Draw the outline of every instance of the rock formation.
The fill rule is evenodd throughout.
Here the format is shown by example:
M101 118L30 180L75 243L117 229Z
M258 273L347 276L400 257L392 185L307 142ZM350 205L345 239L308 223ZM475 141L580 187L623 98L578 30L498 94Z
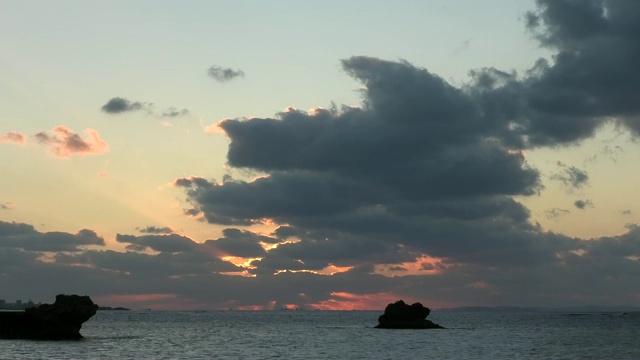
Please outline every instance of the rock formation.
M443 327L426 319L430 313L430 309L418 302L411 305L406 304L402 299L398 301L390 304L385 309L384 314L379 317L379 323L375 328L400 329L419 329L442 328Z
M81 339L80 329L83 323L88 320L96 313L98 306L88 296L68 295L57 295L55 304L45 304L35 307L29 308L24 311L0 312L0 338L55 340Z

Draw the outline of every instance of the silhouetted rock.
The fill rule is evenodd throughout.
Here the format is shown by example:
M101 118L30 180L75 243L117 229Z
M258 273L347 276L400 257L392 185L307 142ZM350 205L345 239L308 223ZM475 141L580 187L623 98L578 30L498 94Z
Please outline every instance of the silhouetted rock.
M0 338L26 339L59 340L81 339L80 329L83 323L88 320L96 313L98 306L88 296L68 295L57 295L55 304L45 304L35 307L29 308L24 311L0 312Z
M406 304L402 299L396 302L389 304L385 309L384 314L379 317L379 323L375 328L400 329L418 329L443 328L443 327L426 319L430 313L430 309L418 302L411 305Z

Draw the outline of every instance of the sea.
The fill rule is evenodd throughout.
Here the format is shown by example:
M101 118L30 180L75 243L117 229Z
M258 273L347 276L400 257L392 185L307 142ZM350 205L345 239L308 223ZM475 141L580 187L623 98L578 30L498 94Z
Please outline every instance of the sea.
M0 359L268 359L435 359L439 360L488 359L599 359L640 359L640 313L596 313L576 313L557 311L433 311L428 318L447 329L404 330L374 329L381 311L316 311L310 310L286 311L100 311L82 326L83 340L64 341L0 340Z

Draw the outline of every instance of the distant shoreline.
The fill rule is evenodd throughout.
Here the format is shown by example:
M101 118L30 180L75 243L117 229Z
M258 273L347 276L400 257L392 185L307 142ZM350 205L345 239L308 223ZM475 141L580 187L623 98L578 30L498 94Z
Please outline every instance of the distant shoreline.
M116 307L100 306L98 309L98 311L127 311L131 310L129 308L121 307Z
M443 312L640 312L640 306L604 306L594 305L592 306L578 306L556 307L525 307L503 306L494 307L474 306L470 306L450 308L434 309L434 311Z

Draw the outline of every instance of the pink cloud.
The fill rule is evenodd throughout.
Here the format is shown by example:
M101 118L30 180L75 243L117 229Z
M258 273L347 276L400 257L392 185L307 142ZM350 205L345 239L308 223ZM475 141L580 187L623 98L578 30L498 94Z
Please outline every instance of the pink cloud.
M84 139L79 135L75 133L70 129L61 125L48 132L41 132L34 135L34 138L41 144L48 146L51 152L58 157L67 158L75 154L80 155L100 154L107 151L109 147L105 141L101 139L97 131L92 129L85 129L84 132L86 136Z
M23 145L26 141L26 136L23 134L11 131L4 134L0 135L0 142L6 142L18 144Z
M15 204L11 201L7 201L3 203L0 203L0 209L4 210L8 210L13 208Z

